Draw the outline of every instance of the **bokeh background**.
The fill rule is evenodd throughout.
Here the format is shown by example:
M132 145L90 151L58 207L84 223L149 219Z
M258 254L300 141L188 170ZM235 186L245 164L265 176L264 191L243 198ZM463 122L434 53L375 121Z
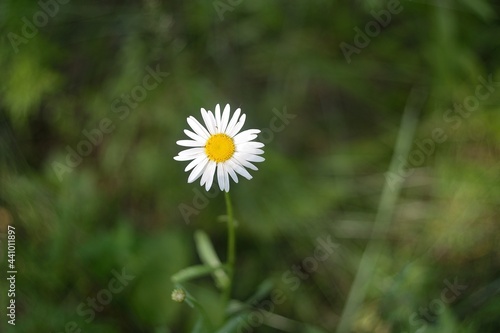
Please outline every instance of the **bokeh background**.
M500 5L494 1L477 0L351 1L160 1L53 1L3 0L0 4L0 142L1 322L1 332L64 332L69 321L77 323L66 332L192 332L199 314L184 303L173 303L171 275L183 268L200 263L193 236L198 228L208 234L223 261L225 257L226 238L224 197L220 194L197 202L198 183L188 185L183 163L173 161L189 115L199 116L200 107L213 110L217 103L240 107L247 115L246 128L267 129L265 159L251 181L243 180L231 189L238 226L237 265L233 297L245 302L261 287L260 300L269 299L271 290L282 290L286 299L267 314L263 325L255 313L250 325L225 332L337 332L350 298L362 291L351 286L367 264L375 266L363 280L363 300L350 312L348 332L499 332L500 303L500 84ZM8 224L16 227L16 327L7 324L6 235ZM88 321L76 309L90 297L95 297L122 270L135 277ZM210 276L185 284L216 324L222 321L224 309ZM283 276L313 255L320 237L330 237L336 245L334 252L295 287ZM78 164L67 167L68 149L80 149L87 133L99 129L104 118L107 130ZM377 12L398 7L381 31L360 37ZM144 90L144 77L154 70L161 72L154 88ZM360 46L346 58L341 45ZM180 210L184 204L194 209L187 220ZM401 154L405 142L410 144L410 159ZM482 99L475 97L483 79L494 83L479 89ZM286 121L272 120L286 112L290 118ZM449 290L455 281L462 287ZM437 129L440 143L432 136Z

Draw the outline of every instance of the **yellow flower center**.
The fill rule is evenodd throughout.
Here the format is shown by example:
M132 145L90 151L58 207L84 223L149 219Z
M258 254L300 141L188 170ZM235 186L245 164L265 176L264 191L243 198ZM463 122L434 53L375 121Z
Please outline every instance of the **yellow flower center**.
M209 159L218 163L227 161L232 157L235 151L235 146L234 142L232 138L225 134L220 133L211 136L208 140L205 146L205 151Z

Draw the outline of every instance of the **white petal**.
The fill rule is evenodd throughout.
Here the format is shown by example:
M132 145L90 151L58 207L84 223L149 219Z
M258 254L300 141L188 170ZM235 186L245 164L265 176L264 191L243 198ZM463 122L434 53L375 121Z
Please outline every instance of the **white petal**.
M213 162L209 160L209 161L205 169L201 178L200 186L201 184L202 186L205 184L206 184L208 179L207 179L210 175L210 167ZM213 175L212 176L213 178Z
M204 154L205 148L195 147L197 148L192 148L186 149L178 153L180 154L177 155L181 156L196 155L200 154Z
M253 164L246 160L240 156L235 156L237 155L233 156L234 162L243 167L245 167L254 170L258 170L258 168Z
M224 177L224 171L221 163L218 163L217 166L217 178L220 190L223 191L225 190Z
M238 183L238 178L232 167L228 164L226 162L225 168L228 173L231 177L235 183Z
M265 161L265 158L261 156L257 155L249 154L245 154L244 157L245 160L251 162L261 162Z
M241 110L242 109L238 108L233 115L227 127L225 132L226 134L231 132L236 124L238 120L239 116L241 112Z
M237 163L237 160L234 160L232 159L226 162L227 163L233 168L233 170L244 177L249 180L253 178L252 177L248 172L247 170L243 168L240 164Z
M265 146L263 143L259 142L247 142L239 144L237 148L242 150L242 151L246 149L256 149L261 148Z
M234 139L233 137L235 145L236 144L239 144L248 142L257 138L259 136L256 134L246 134L242 136L241 135L238 139Z
M197 165L203 161L207 157L203 155L201 155L197 157L187 165L184 171L186 172L192 169Z
M256 138L258 133L260 133L260 130L256 129L251 129L241 132L233 137L235 143L241 143L250 141Z
M237 152L232 156L235 158L240 162L244 161L257 162L261 162L265 160L264 157L261 156L248 153Z
M255 134L259 134L261 131L258 129L249 129L247 130L246 130L240 133L241 134L246 133Z
M228 172L227 167L226 168L224 164L221 165L223 165L224 175L225 186L226 192L229 192L230 188L230 184Z
M193 182L201 176L207 164L208 160L208 158L206 158L195 167L191 173L188 178L188 183L192 183Z
M239 121L236 124L233 129L229 133L228 131L225 133L231 137L232 137L238 133L240 131L244 124L246 119L246 115L244 114L242 114Z
M178 145L186 147L200 147L204 146L204 143L202 143L192 140L180 140L176 142L177 144Z
M248 148L244 150L238 147L237 150L237 152L245 154L250 154L257 155L264 154L264 150L260 149L256 149Z
M197 134L202 137L206 139L208 139L210 136L208 132L194 117L191 116L187 118L187 121L190 126L194 131Z
M204 122L207 129L210 134L215 134L215 124L216 123L212 122L212 117L210 117L208 112L203 108L201 108L201 111Z
M174 160L179 161L187 161L195 159L198 156L196 155L189 155L183 156L179 155L174 157Z
M220 106L221 105L217 104L215 110L215 117L217 133L221 133L221 119Z
M258 169L255 165L247 161L243 161L245 162L241 165L244 167L257 171Z
M227 192L226 189L227 185L226 180L226 170L224 167L224 163L218 163L217 166L217 171L220 169L220 174L218 171L217 173L217 181L219 181L219 185L222 184L221 190Z
M214 175L216 168L216 162L210 160L206 168L203 176L204 178L205 183L205 187L206 191L209 191L213 183Z
M197 134L188 130L184 130L184 133L192 139L196 141L204 144L206 143L206 139L203 138Z
M213 112L212 111L208 111L208 116L211 122L212 126L214 129L214 133L218 133L217 132L216 120Z
M228 123L229 120L230 106L231 105L227 104L224 109L222 116L221 123L221 133L225 133Z

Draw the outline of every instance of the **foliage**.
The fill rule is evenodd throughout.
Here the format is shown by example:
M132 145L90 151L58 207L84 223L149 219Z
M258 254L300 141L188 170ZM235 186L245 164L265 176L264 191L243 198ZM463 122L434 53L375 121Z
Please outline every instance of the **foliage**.
M185 303L172 302L171 293L178 281L170 277L188 266L203 264L196 251L195 230L206 231L223 261L225 248L224 197L218 194L199 199L204 190L196 184L188 184L181 166L173 161L186 117L218 103L240 106L248 116L248 128L263 128L266 161L252 179L231 188L238 228L237 264L231 312L239 315L218 332L239 332L259 314L265 317L265 325L253 327L254 332L333 332L337 329L365 250L376 242L376 267L367 279L366 294L352 318L351 332L495 332L499 331L500 237L499 215L500 181L499 6L484 0L401 1L402 12L391 15L390 22L347 60L340 46L343 42L355 46L356 27L363 31L392 1L219 1L58 1L56 13L25 37L26 25L42 8L38 1L6 0L0 4L0 64L3 72L0 88L0 232L6 233L8 223L16 226L16 327L7 324L5 317L0 322L2 332L62 332L71 321L83 332L204 332L200 314ZM226 311L209 275L218 271L216 265L195 280L181 283L215 326L221 326ZM402 117L413 89L423 92L415 112L417 125L409 156L396 155ZM77 308L107 288L117 272L125 270L134 278L90 319ZM372 233L383 189L389 190L394 179L403 185L382 233ZM294 275L295 266L307 269L307 259L314 255L319 239L328 235L339 247L304 278ZM451 301L442 301L443 290L456 279L467 287ZM470 113L467 106L488 77L494 83L479 93L487 94ZM84 149L83 141L91 142L88 155L78 159L69 151ZM0 304L7 304L7 280L0 279ZM6 238L2 237L2 275L6 270ZM394 155L402 173L387 174ZM179 205L191 206L196 211L186 219ZM27 41L16 45L11 32ZM425 320L416 315L422 310L430 309ZM281 304L271 300L281 291ZM231 8L221 14L220 2ZM283 112L296 117L283 121Z

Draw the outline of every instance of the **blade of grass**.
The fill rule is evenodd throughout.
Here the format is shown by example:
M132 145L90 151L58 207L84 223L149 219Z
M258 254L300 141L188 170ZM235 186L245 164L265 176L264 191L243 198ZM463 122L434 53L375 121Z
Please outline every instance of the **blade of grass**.
M372 236L362 256L356 276L351 288L337 329L337 333L346 333L351 331L351 327L358 309L364 300L379 257L381 252L382 246L380 239L384 237L390 225L394 209L401 190L404 179L403 177L394 177L390 183L386 181L381 195L372 231ZM418 121L418 114L424 103L427 96L426 92L421 89L414 87L410 93L406 104L397 138L396 144L389 168L389 173L396 174L400 162L399 158L406 158L410 151L414 135Z

